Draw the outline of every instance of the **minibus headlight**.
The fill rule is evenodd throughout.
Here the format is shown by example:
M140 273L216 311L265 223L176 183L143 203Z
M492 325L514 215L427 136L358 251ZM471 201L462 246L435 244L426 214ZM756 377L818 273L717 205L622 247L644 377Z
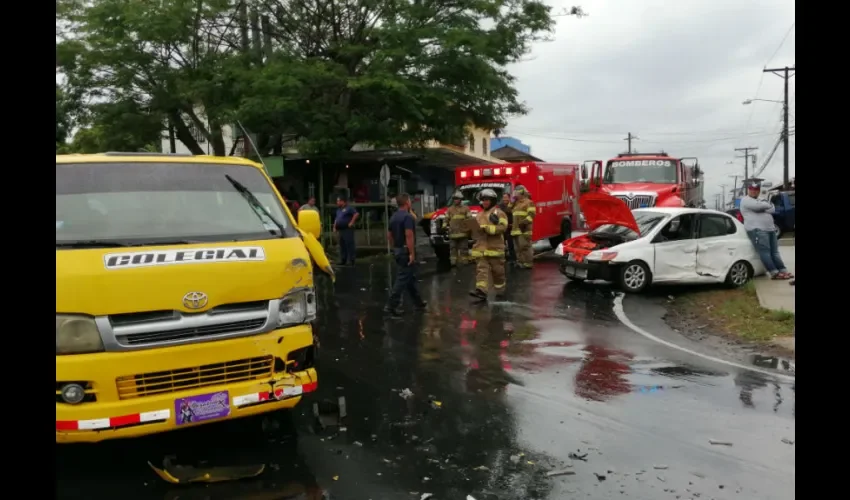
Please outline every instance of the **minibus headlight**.
M56 354L77 354L99 352L104 352L104 345L99 331L93 318L85 316L75 315L66 315L56 314Z
M294 290L283 296L280 302L277 326L279 328L297 325L307 323L315 319L317 310L316 305L315 290L311 288Z

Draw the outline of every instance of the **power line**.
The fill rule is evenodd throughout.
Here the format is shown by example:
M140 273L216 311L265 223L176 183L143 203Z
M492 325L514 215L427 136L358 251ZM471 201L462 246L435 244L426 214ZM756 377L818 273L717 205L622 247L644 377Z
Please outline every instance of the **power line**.
M736 141L742 138L750 138L771 136L775 133L765 133L761 134L753 133L743 135L703 140L681 141L674 140L654 141L642 140L647 143L654 144L669 144L678 145L695 144L718 143L732 141ZM581 139L571 137L535 134L521 131L517 129L511 129L514 133L531 137L546 139L588 143L609 144L620 144L620 141Z
M504 132L509 133L513 131L528 133L552 133L566 135L621 135L621 130L630 128L629 126L615 125L588 124L589 129L595 127L610 129L610 131L576 130L569 130L561 129L553 132L551 128L534 128L522 127L518 128L511 126L504 129ZM733 135L765 133L767 131L759 131L751 132L740 129L734 129L723 128L719 129L694 130L686 131L653 131L647 132L651 135L669 135L678 136L697 135L701 136L713 134Z
M771 56L765 63L764 68L768 67L767 66L780 50L788 36L795 26L795 22L794 22L783 37L780 43L777 48ZM757 88L753 95L753 99L757 98L758 94L761 89L764 79L764 72L762 72L760 76ZM745 127L744 126L745 130L748 130L755 110L754 106L750 108Z

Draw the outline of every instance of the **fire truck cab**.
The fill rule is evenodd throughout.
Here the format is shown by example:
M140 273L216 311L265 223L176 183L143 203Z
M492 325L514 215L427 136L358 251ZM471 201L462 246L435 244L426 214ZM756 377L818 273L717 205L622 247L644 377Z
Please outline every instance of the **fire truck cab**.
M455 170L455 186L464 196L464 204L470 207L472 214L478 214L481 209L476 195L483 189L492 188L500 198L505 193L512 194L516 185L522 185L528 190L537 209L532 230L533 242L548 239L554 248L571 235L573 230L577 227L578 217L579 173L580 167L578 163L555 164L551 163L523 162L510 164L461 167ZM431 214L428 226L424 228L439 260L448 262L449 258L448 224L445 219L446 206Z
M596 159L584 162L581 168L582 180L587 182L588 192L601 192L615 197L625 202L630 209L649 207L685 207L704 208L703 187L703 175L696 157L672 158L666 153L624 153L608 161L603 173L603 162Z

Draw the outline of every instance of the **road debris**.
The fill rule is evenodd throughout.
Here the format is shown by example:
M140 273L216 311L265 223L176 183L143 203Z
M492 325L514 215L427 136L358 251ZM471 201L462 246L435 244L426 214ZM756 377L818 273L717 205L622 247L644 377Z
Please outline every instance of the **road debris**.
M414 393L408 388L406 388L401 391L400 390L399 396L406 400L414 396Z
M339 476L337 474L335 477L334 475L332 479L335 481L338 481L339 480Z
M656 475L657 479L662 482L666 482L666 478L665 477L661 475Z
M576 473L575 471L568 469L562 469L560 470L556 470L547 472L546 474L548 477L552 477L570 475L575 475Z
M472 470L481 471L487 471L491 470L487 467L483 465L476 467Z
M668 469L668 466L666 465L661 464L657 465L653 465L653 468L657 470L664 470Z
M795 442L795 441L788 438L782 438L781 442L782 442L789 445L793 445Z
M732 446L733 446L733 442L717 440L710 439L709 442L711 445Z
M605 481L607 477L606 475L597 473L594 473L595 477L601 482L601 481Z
M434 495L431 493L423 493L420 498L420 500L426 500L432 497Z
M354 445L359 447L363 447L363 443L359 441L354 441L353 443Z
M570 459L576 460L587 461L587 459L588 453L580 454L572 452L571 451L568 455Z
M265 469L265 464L237 466L198 467L179 465L172 463L173 456L166 456L163 461L162 469L155 467L151 462L147 463L161 479L173 484L198 483L204 482L209 483L239 480L259 476Z

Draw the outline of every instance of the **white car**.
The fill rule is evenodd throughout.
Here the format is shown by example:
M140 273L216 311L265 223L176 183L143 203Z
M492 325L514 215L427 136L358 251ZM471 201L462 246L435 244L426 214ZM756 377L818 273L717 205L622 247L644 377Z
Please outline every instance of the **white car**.
M742 224L734 217L719 211L694 208L642 208L631 211L621 200L602 193L587 193L581 197L580 204L590 230L587 234L566 240L554 252L561 257L560 271L571 280L604 280L618 283L625 292L638 293L655 283L727 283L735 287L743 286L753 277L764 273L765 269Z

